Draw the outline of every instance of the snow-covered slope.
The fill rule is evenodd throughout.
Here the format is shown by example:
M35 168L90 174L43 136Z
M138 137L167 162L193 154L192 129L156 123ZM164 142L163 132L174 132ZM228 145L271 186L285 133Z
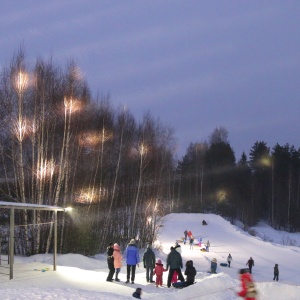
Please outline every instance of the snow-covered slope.
M58 255L58 267L56 272L51 271L52 255L37 255L30 257L16 257L14 279L10 281L7 276L2 275L0 279L1 299L46 299L50 300L65 299L132 299L132 294L137 287L141 287L143 291L142 299L192 299L227 300L238 299L236 293L240 288L238 270L245 267L248 259L251 255L256 263L253 269L253 277L256 282L259 293L259 299L300 299L300 278L298 274L300 267L300 250L299 246L300 234L291 235L287 233L277 232L262 223L254 229L259 236L251 236L230 223L219 216L208 214L171 214L164 217L156 244L161 248L156 250L156 257L161 259L165 265L167 255L177 239L181 238L185 229L191 230L195 237L201 237L204 244L209 240L211 245L210 252L201 252L199 247L195 246L192 250L188 244L182 246L182 255L184 263L191 258L197 270L196 284L187 288L180 290L172 288L157 288L152 284L146 283L145 270L142 265L138 268L134 285L124 283L126 276L126 269L124 260L120 277L123 282L119 283L106 283L107 272L106 257L102 254L97 255L93 258L89 258L76 254ZM295 246L285 246L263 241L260 236L269 241L274 240L277 244L280 233L286 238L293 239ZM217 274L210 276L207 272L212 258L216 258L218 262ZM279 263L280 276L278 282L272 281L274 263ZM233 260L231 268L219 266L219 262L225 262L228 253L232 254ZM201 226L203 218L208 222L207 226ZM166 284L167 276L167 271L164 275L164 283ZM49 271L42 272L42 268L49 268Z

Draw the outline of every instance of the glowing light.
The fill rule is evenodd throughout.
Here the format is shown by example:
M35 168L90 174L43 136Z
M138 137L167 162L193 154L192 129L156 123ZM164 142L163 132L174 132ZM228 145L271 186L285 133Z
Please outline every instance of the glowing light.
M18 120L14 122L14 131L17 138L20 142L24 139L24 137L27 132L27 127L26 120Z
M79 197L76 199L75 200L76 202L83 203L91 203L96 201L97 197L95 190L96 189L84 189L86 190L81 190L80 193Z
M28 79L28 74L27 74L24 72L20 71L17 76L16 81L16 87L19 92L21 92L27 87Z
M65 112L68 112L69 114L77 112L81 110L82 109L82 105L81 101L78 100L71 97L70 98L64 97L64 102Z
M88 132L84 132L79 135L78 139L81 146L90 147L95 147L99 145L102 141L104 142L112 138L112 134L109 133L105 131L101 132L97 131L92 131Z
M66 212L70 212L74 209L71 207L67 207L63 210Z
M217 192L217 197L218 201L225 201L227 197L227 195L226 191L222 190L221 190Z
M41 180L42 179L49 178L53 176L55 169L55 163L53 159L49 160L51 161L45 160L44 160L40 163L36 173L37 178Z
M260 161L261 165L268 167L270 167L272 163L272 159L270 157L266 156L262 157Z
M139 152L141 156L145 155L147 152L147 148L144 144L140 144L139 148Z
M147 219L147 224L150 225L152 221L152 217L150 215Z

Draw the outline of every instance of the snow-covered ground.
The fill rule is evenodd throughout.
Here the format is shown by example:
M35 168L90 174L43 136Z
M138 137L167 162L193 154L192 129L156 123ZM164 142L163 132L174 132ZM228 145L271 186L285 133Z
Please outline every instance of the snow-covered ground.
M165 266L167 255L176 240L182 237L185 229L191 230L195 237L202 237L203 242L210 241L211 246L209 252L201 252L199 247L195 246L191 250L189 245L182 245L182 254L184 265L187 260L193 259L197 272L196 284L181 290L166 287L158 288L146 282L145 271L141 263L137 271L135 284L125 284L126 274L126 265L124 260L120 276L122 282L118 283L105 282L108 273L105 254L100 254L90 258L75 254L58 255L57 272L52 271L52 255L37 255L29 257L15 257L14 280L9 280L8 276L1 274L0 279L0 291L1 299L44 299L48 300L77 299L133 299L132 294L138 286L143 290L142 299L178 299L182 300L193 299L225 300L238 299L236 293L240 288L238 270L245 267L251 255L255 262L252 273L259 292L259 299L300 299L300 234L291 234L274 230L268 226L262 224L252 229L256 231L256 236L252 236L218 216L210 214L171 214L164 217L158 240L155 244L161 248L156 250L156 257L162 259ZM218 274L212 275L207 274L212 258L216 258L218 262ZM273 269L275 262L279 264L280 277L278 282L273 282ZM233 260L231 268L220 266L219 262L226 262L226 256L231 253ZM204 218L208 222L207 226L200 225ZM164 275L164 285L167 280L167 271ZM140 254L141 258L145 249L142 249Z

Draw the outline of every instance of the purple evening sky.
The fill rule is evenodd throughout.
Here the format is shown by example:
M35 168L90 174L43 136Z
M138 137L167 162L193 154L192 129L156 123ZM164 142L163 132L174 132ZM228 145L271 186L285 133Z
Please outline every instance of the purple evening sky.
M55 62L64 67L69 59L75 59L84 74L93 94L100 93L110 93L113 106L125 105L139 121L147 110L164 124L174 128L178 144L177 154L180 159L190 142L200 142L205 141L216 127L222 126L228 129L230 142L238 160L243 150L247 155L256 141L265 141L271 149L277 142L281 145L288 143L298 148L300 144L300 108L300 1L254 0L243 1L231 0L188 1L180 0L118 0L53 0L49 1L27 0L2 0L0 10L0 67L7 66L14 53L23 45L29 60L33 62L38 56L47 60L52 55Z

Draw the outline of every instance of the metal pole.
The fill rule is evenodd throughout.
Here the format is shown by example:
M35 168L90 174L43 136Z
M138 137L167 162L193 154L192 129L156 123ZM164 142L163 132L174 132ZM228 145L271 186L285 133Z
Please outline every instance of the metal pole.
M54 211L54 248L53 255L54 253L53 262L53 270L56 271L56 265L57 249L57 211Z
M10 211L10 233L9 248L10 266L10 280L13 279L13 272L14 254L14 208L11 208Z

